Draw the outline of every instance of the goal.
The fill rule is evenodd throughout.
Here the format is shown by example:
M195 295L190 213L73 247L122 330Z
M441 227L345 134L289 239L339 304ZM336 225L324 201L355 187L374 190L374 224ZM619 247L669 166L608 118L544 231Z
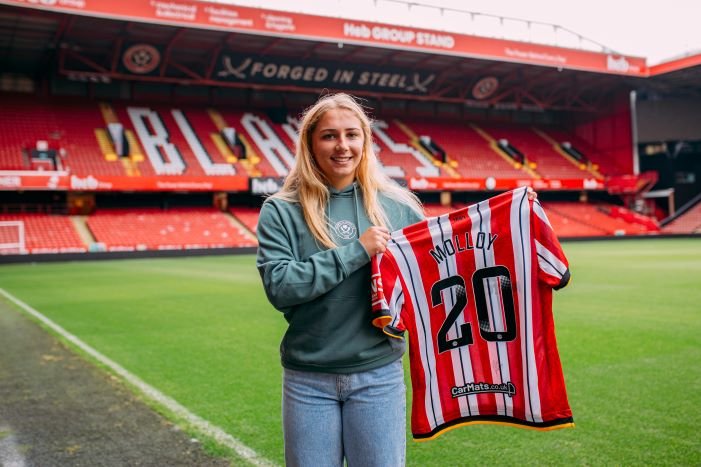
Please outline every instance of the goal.
M26 249L25 238L25 227L23 221L0 221L0 254L24 254L28 253Z

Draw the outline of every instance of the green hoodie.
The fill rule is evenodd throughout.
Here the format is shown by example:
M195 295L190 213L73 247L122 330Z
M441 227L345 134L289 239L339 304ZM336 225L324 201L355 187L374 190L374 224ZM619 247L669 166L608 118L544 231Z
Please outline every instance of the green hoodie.
M339 247L327 249L316 242L304 219L300 205L275 198L268 198L262 206L257 229L259 243L257 264L267 296L273 306L282 312L289 324L280 348L282 365L288 369L337 373L364 371L385 365L401 357L404 351L403 341L389 338L380 330L371 325L370 258L358 238L371 224L363 208L362 195L355 183L341 190L330 189L331 195L327 209L332 235ZM379 198L389 218L391 230L398 229L419 221L421 217L410 208L379 194Z

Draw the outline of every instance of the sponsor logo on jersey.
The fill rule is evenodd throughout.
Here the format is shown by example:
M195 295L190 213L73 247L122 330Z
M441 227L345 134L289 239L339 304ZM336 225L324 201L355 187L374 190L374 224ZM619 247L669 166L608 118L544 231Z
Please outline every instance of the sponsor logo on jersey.
M516 389L513 383L509 382L504 383L492 384L484 382L474 382L459 386L455 386L451 388L451 393L453 398L475 394L486 393L501 393L513 397L516 393Z

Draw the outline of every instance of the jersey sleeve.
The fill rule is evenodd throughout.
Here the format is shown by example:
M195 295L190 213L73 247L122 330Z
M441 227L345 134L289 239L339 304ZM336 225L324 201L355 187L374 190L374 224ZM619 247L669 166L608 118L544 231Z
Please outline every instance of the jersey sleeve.
M373 325L383 330L388 336L402 339L405 328L401 320L401 310L403 306L403 293L401 285L401 279L395 268L393 267L390 254L384 253L373 257L371 263L371 280Z
M538 261L539 269L539 279L546 283L556 290L564 287L570 282L570 277L569 264L559 241L553 229L541 204L537 200L532 203L532 210L533 214L532 219L534 234L534 239Z

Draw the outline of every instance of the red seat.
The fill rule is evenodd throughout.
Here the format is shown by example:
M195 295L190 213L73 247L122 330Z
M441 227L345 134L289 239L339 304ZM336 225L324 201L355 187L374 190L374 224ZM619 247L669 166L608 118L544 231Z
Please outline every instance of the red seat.
M61 215L37 214L0 214L0 221L20 221L24 222L25 238L25 247L28 253L55 253L86 252L87 248L77 232L69 216ZM0 253L12 254L19 253L8 249ZM7 235L3 235L4 239L8 239Z
M98 211L87 218L87 224L97 241L103 243L107 251L118 251L178 249L254 247L257 243L233 224L226 214L211 208L180 208L163 211L163 209L114 209Z

